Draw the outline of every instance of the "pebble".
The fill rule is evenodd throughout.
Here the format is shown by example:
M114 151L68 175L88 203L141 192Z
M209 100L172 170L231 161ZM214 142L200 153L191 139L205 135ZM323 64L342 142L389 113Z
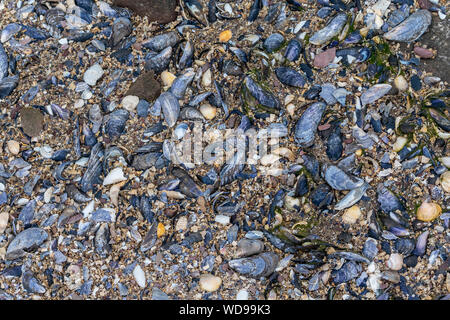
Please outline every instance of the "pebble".
M397 271L401 269L403 264L403 257L402 255L397 253L392 253L394 254L391 254L386 264L388 268L392 270Z
M40 111L36 109L32 108L22 108L20 112L21 120L22 127L24 132L31 137L35 137L39 135L43 129L44 121L44 117Z
M414 268L417 265L418 261L418 257L416 255L413 255L406 257L404 260L405 265L410 268Z
M222 279L219 277L209 274L204 274L200 277L199 284L201 289L208 292L213 292L218 290L222 283Z
M344 222L348 224L352 224L356 223L356 222L361 215L362 214L360 208L356 205L353 206L345 210L343 215L342 218Z
M169 87L171 86L173 82L176 78L176 76L170 72L166 71L163 71L161 74L161 79L163 83L164 86Z
M394 83L396 87L399 91L405 91L409 88L408 83L405 78L401 75L399 75L394 79Z
M133 112L136 108L139 102L139 97L130 95L123 98L121 104L123 108L130 112Z
M445 171L440 177L441 186L444 191L448 193L450 193L450 171Z
M85 82L91 86L95 86L98 80L103 76L104 72L104 71L101 66L97 63L96 63L86 70L83 76L83 78L84 82Z
M8 212L1 212L0 215L0 235L3 234L7 227L8 226L9 214Z
M188 222L188 220L186 216L181 216L177 221L175 228L176 231L181 231L186 230Z
M330 49L329 49L318 54L314 57L314 66L318 68L323 68L325 67L334 60L336 53L336 48L334 47Z
M217 108L214 107L208 104L202 104L199 109L204 118L208 120L211 120L215 118L217 112Z
M8 149L11 154L15 155L19 154L20 150L20 146L19 142L18 142L14 140L9 140L7 143L7 145Z
M425 48L419 47L414 47L414 53L418 55L420 58L429 59L433 58L434 54L433 51L430 50Z

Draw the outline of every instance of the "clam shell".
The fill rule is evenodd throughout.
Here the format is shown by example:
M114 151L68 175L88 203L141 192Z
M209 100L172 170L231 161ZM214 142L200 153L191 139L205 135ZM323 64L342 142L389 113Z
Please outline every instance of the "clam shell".
M170 62L170 59L172 55L172 47L169 46L163 50L158 54L151 57L146 61L145 65L145 69L148 70L153 70L157 73L159 73L165 70L168 66Z
M310 43L316 45L321 45L326 43L330 41L331 39L339 34L345 25L347 21L347 17L346 13L338 13L325 27L313 34L309 40Z
M286 48L284 55L285 58L292 62L297 61L300 56L303 49L303 48L300 42L294 39L290 40Z
M277 33L273 33L275 34L271 34L264 42L263 45L266 50L270 53L274 52L275 51L280 48L283 43L285 39L284 38L281 34Z
M302 147L308 147L312 145L314 141L315 134L317 130L318 125L326 108L326 104L322 102L318 102L309 106L306 110L302 115L296 124L295 128L294 137L297 144Z
M364 184L364 180L360 178L352 176L344 171L338 167L333 165L330 165L325 167L323 174L326 181L333 189L338 190L352 190L360 187Z
M252 96L262 105L273 109L279 110L280 108L280 103L278 99L272 94L268 92L259 86L251 77L247 76L244 81L244 84L249 91Z
M275 253L271 252L265 252L256 256L231 260L227 263L230 267L239 273L243 275L255 278L266 277L272 274L275 270L278 264L279 258Z
M5 50L4 49L3 45L0 43L0 81L4 79L4 78L8 76L8 68L9 64L8 61L8 57Z
M178 119L180 112L180 106L178 100L174 94L170 92L163 92L158 98L155 102L155 105L159 104L163 114L165 120L169 127L173 127Z
M284 67L280 67L275 69L275 72L278 79L283 84L295 87L302 87L306 84L306 79L299 73L293 69L292 68Z
M194 78L195 74L195 72L191 69L187 69L185 73L177 77L173 82L171 86L170 90L174 96L178 99L183 99L184 96L187 89L187 88Z
M384 38L391 41L408 42L414 41L420 38L427 30L431 23L432 19L431 13L427 10L423 9L415 12L405 20L388 32L383 35Z
M147 48L153 51L159 52L168 47L173 47L178 41L178 37L177 32L173 31L167 33L161 34L144 41L142 44L145 48Z
M391 90L392 86L388 84L376 84L364 92L361 96L361 102L362 106L365 106L366 104L370 104L381 98Z
M262 241L258 240L243 239L238 242L237 246L236 257L238 258L247 257L262 252L264 248L264 244Z

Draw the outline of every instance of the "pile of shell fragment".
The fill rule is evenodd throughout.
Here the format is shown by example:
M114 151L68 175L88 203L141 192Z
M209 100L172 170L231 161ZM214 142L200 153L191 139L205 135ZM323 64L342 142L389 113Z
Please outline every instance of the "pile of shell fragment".
M0 0L0 299L444 299L450 298L449 233L450 156L446 145L450 134L449 93L447 82L423 70L421 60L434 58L440 48L428 48L420 42L437 20L446 20L446 2L437 0L360 0L278 1L256 0L228 1L182 0L175 21L161 25L109 1L78 0L72 1ZM200 164L182 158L183 141L199 132L204 136L202 150L210 151ZM242 156L253 147L245 135L253 130L259 136L270 136L271 153L243 162ZM224 164L214 151L220 149L232 156ZM230 146L217 139L224 136L235 143Z

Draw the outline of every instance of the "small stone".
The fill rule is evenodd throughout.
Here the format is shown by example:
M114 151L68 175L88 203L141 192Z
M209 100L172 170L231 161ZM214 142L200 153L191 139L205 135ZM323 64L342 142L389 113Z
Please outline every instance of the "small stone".
M24 133L31 137L35 137L39 135L43 129L44 117L40 111L36 109L32 108L22 108L20 112L21 122Z
M163 224L162 223L158 223L157 230L157 236L158 238L162 237L165 233L165 228Z
M6 229L8 225L9 216L8 212L4 212L0 213L0 234L3 234Z
M133 112L136 108L139 102L139 97L137 96L129 95L125 97L122 100L121 104L123 108L130 112Z
M19 142L18 142L14 140L9 140L7 143L7 145L8 149L11 154L16 155L20 152L20 146Z
M318 68L322 68L327 66L327 65L333 61L336 55L336 47L334 47L332 48L327 50L316 55L314 59L314 66Z
M211 86L212 80L212 73L210 68L209 68L203 73L202 78L202 85L203 87L207 87Z
M410 268L412 268L416 266L418 262L418 257L416 255L413 255L406 257L404 260L405 265Z
M85 71L83 78L84 82L85 82L91 86L95 86L98 80L103 76L104 72L104 71L101 66L97 63L96 63Z
M422 87L421 81L420 79L417 75L413 75L410 80L411 82L411 86L415 91L419 91Z
M354 224L362 214L360 208L356 205L355 205L351 207L347 209L346 209L342 217L343 221L348 224Z
M222 32L219 35L219 41L222 42L227 42L231 39L232 35L232 34L231 30L226 30Z
M163 71L161 74L161 79L164 85L164 86L169 87L171 86L173 82L176 78L176 76L170 72L166 71Z
M414 53L420 57L420 58L429 59L433 58L434 56L434 55L433 51L430 50L425 48L419 47L414 47Z
M187 217L185 216L181 216L178 220L175 227L175 230L178 231L186 230L188 222Z
M136 265L133 271L133 275L137 283L141 288L145 288L146 284L146 280L145 273L139 265Z
M392 253L394 254L391 254L386 264L388 268L392 270L397 271L401 269L403 264L403 257L402 255L397 253Z
M406 91L408 88L408 83L405 78L401 75L400 75L395 78L394 83L396 87L399 91Z
M417 219L421 221L429 222L434 220L438 217L439 217L442 212L442 210L440 206L436 203L432 202L428 202L424 201L418 209L417 212Z
M222 279L219 277L214 276L210 274L205 274L200 277L199 284L201 289L205 291L212 292L218 290L222 283Z
M403 149L407 142L408 141L406 137L399 136L393 146L393 151L398 152Z
M159 96L161 92L161 88L160 84L155 78L154 71L149 71L139 76L129 89L126 94L128 96L136 96L149 102L153 101ZM161 74L161 78L163 79L163 74Z
M214 107L208 104L202 104L204 105L200 106L199 111L201 112L205 119L210 120L211 120L214 118L215 118L217 112L217 108Z
M441 186L444 191L448 193L450 193L450 171L445 171L440 177Z

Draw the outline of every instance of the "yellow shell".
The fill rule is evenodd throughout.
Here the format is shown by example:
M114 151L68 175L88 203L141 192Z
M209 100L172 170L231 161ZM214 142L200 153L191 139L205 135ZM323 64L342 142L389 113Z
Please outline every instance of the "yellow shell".
M221 32L219 36L219 41L222 42L226 42L230 40L232 36L232 34L231 30L226 30L222 32Z
M442 212L442 211L441 207L437 204L433 202L428 202L424 201L418 209L417 212L417 219L423 221L428 222L432 221L438 217L439 217Z
M159 238L164 235L165 231L165 228L163 224L162 223L158 223L157 232L157 237Z

